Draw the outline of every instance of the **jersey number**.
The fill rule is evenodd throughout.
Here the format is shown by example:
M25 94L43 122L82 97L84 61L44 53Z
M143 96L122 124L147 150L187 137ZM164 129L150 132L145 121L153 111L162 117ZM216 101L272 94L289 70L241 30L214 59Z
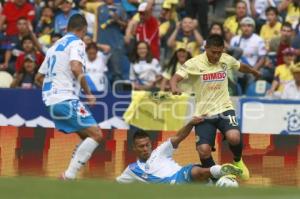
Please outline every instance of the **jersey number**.
M54 56L49 57L47 61L48 69L48 77L50 77L50 78L56 75L55 74L54 72L53 74L53 69L56 62L56 55L52 55Z

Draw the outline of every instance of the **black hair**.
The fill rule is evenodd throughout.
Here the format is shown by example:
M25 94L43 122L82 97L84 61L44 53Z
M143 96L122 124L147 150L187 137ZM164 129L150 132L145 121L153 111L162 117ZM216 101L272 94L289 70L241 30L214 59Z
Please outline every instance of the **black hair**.
M282 26L281 29L283 29L283 27L287 27L291 29L292 31L293 29L292 24L288 22L284 22L283 24L282 22Z
M187 60L191 59L192 57L191 53L188 51L184 49L179 49L175 51L172 56L169 62L164 68L164 70L171 70L171 76L173 76L174 75L176 71L176 67L178 62L177 53L180 51L185 51L187 54Z
M135 140L145 138L150 138L149 134L145 131L141 129L139 129L134 133L133 138L133 142L135 142Z
M220 35L216 34L212 34L208 36L206 43L207 46L213 46L220 47L224 47L224 38Z
M139 62L140 59L137 50L138 52L138 46L142 43L146 44L148 52L147 51L146 60L147 63L151 63L153 59L153 58L150 47L148 43L144 41L140 41L138 42L137 42L132 52L130 57L130 61L133 63L135 63Z
M265 10L266 15L269 11L270 12L273 11L278 17L279 13L277 9L277 8L271 6L269 7Z
M87 51L91 49L95 49L98 50L97 44L94 42L92 42L88 44L86 48L86 52Z
M26 17L22 16L18 18L17 21L23 20L27 21L28 19Z
M221 35L224 39L225 38L225 34L224 29L222 24L218 22L213 22L210 27L209 29L209 33L210 33L213 27L217 25L218 26L220 27L221 31Z
M51 38L55 37L62 38L62 34L53 32L51 34Z
M24 36L21 41L21 46L23 46L24 42L28 40L30 40L33 44L34 42L31 36L27 35L28 36Z
M85 18L85 17L80 14L74 14L69 20L67 27L67 30L70 31L82 30L82 29L87 27L87 22Z

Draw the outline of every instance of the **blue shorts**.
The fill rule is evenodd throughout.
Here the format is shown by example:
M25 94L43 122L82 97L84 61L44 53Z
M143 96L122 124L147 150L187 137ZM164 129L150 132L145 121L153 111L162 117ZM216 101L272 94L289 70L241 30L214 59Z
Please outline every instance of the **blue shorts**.
M97 124L90 111L87 107L78 100L67 100L47 107L51 117L52 118L56 128L61 131L65 133L78 132L83 129L93 126L97 126Z
M191 183L193 181L191 173L192 169L195 165L191 164L186 166L185 166L182 168L167 180L167 183L174 184L184 184Z

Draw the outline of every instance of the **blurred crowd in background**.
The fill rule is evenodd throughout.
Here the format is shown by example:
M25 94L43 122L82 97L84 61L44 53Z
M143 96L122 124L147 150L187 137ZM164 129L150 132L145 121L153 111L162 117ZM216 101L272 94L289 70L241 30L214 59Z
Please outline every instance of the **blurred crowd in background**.
M268 96L295 99L300 99L300 67L299 63L300 59L300 0L246 0L242 1L228 0L64 0L7 0L0 3L0 87L22 88L31 89L42 87L35 82L35 77L49 47L59 39L66 34L66 28L69 18L76 13L81 13L86 17L88 24L87 34L84 38L87 53L86 78L92 90L97 91L112 90L116 84L118 90L144 90L157 91L162 90L167 91L171 88L169 81L179 67L183 65L185 61L205 51L205 39L211 34L219 34L223 36L225 44L225 51L239 60L262 72L261 79L254 79L250 76L231 71L228 75L229 81L229 91L232 96Z

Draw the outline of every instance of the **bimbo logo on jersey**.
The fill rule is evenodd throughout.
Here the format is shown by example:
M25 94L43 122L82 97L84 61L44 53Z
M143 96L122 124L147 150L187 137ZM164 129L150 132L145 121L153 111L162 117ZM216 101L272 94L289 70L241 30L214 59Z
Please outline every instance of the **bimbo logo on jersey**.
M203 74L202 80L205 81L221 81L225 79L226 77L226 72L222 71L220 72L205 74Z

